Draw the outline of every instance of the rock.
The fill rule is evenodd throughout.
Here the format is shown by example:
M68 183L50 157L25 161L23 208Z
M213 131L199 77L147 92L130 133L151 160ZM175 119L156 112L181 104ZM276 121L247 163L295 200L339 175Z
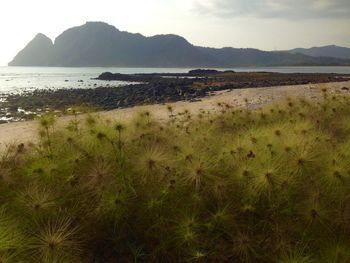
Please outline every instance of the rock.
M336 75L329 77L329 74L288 74L266 73L263 75L255 73L249 73L225 74L218 76L213 75L206 80L205 78L186 78L187 74L171 74L165 78L158 74L147 74L131 75L115 74L107 72L101 74L104 78L109 79L117 76L117 78L142 79L149 81L116 87L112 82L102 86L94 84L94 88L62 89L35 90L20 94L9 94L5 96L8 104L7 108L11 108L15 110L12 116L16 117L18 107L20 106L28 111L37 112L41 112L46 109L55 110L63 110L73 105L79 105L83 104L92 106L103 110L128 107L132 107L137 105L181 101L185 100L196 101L206 96L214 96L217 91L223 91L245 87L252 88L268 86L293 85L301 83L316 83L344 81L344 79Z
M219 71L211 69L194 69L196 70L192 70L188 72L189 75L196 76L200 76L204 75L215 74L219 73Z

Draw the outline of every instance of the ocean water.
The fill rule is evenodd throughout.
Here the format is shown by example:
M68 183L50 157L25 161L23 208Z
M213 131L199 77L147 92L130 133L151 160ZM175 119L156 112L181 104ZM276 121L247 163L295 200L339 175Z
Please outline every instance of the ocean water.
M76 88L91 88L101 86L118 86L128 84L127 82L116 81L108 82L96 80L92 80L100 74L107 71L115 73L122 73L126 74L139 73L184 73L194 68L100 68L96 67L92 68L72 68L40 67L0 67L0 93L19 92L27 90L40 89ZM255 72L259 71L289 73L331 73L350 74L350 67L268 67L264 68L238 68L218 69L221 70L233 70L239 72Z

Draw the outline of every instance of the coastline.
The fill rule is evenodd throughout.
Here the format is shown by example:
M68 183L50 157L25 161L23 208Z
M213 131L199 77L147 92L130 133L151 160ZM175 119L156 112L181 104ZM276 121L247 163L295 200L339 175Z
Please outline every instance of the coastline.
M69 115L73 109L79 112L104 111L134 107L134 106L173 103L179 101L197 101L221 91L239 89L286 86L339 82L343 82L349 80L350 74L318 74L300 73L292 74L271 72L239 72L196 69L185 73L177 73L127 74L104 72L93 80L102 82L99 85L95 83L93 87L82 80L77 80L79 87L61 88L31 89L18 93L5 93L0 101L0 122L15 122L33 119L44 112L53 112L58 116ZM116 83L130 83L120 86L116 85ZM70 83L67 78L65 83Z
M350 80L346 82L342 82L315 84L282 86L255 88L246 88L242 89L226 90L215 92L215 95L203 98L199 101L189 102L182 101L166 104L172 106L176 114L187 110L196 115L202 110L209 111L215 111L219 110L218 103L224 103L236 108L248 107L253 108L257 108L274 102L282 100L287 97L304 97L312 100L320 98L322 93L322 89L326 88L330 93L339 94L350 95ZM0 151L13 144L17 145L23 143L34 142L37 140L38 128L38 121L32 121L16 122L14 123L0 124ZM133 117L137 112L144 111L149 111L155 119L162 121L167 119L169 114L165 105L157 104L144 106L136 106L128 108L105 111L94 113L104 119L114 121L126 121ZM57 119L56 128L64 127L70 121L74 119L74 116L64 116ZM82 120L87 116L84 114L78 116L78 120ZM245 102L247 98L248 104Z

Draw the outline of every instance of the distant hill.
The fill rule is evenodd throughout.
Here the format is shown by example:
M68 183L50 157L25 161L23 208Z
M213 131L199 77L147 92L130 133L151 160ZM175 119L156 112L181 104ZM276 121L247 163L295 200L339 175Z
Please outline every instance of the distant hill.
M328 45L330 46L314 47L308 49L304 48L297 48L289 51L289 52L294 54L298 53L310 56L317 57L331 57L343 59L350 59L350 48L342 47L334 45Z
M24 49L17 54L8 66L56 66L77 67L104 66L137 67L232 67L255 66L288 66L311 65L350 65L350 60L336 58L308 56L300 53L296 54L289 52L270 52L253 49L247 49L225 48L219 49L194 46L181 36L173 35L159 35L148 37L142 35L119 31L115 27L102 22L88 22L84 25L68 29L55 39L54 43L48 38L42 34L38 34Z

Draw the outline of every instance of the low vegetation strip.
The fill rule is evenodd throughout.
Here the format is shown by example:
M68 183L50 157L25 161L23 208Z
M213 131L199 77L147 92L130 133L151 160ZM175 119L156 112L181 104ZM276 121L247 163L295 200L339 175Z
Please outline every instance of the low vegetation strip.
M313 102L303 99L292 99L257 110L249 110L249 100L246 108L237 110L226 104L219 104L220 113L202 112L194 118L188 110L176 115L169 105L169 120L165 122L155 121L149 112L143 112L127 123L104 121L92 116L83 121L73 119L64 130L55 128L55 119L49 115L41 117L40 142L29 146L17 145L9 148L0 161L0 259L4 262L160 262L340 262L350 262L350 194L350 98L330 94L324 88L322 101Z

